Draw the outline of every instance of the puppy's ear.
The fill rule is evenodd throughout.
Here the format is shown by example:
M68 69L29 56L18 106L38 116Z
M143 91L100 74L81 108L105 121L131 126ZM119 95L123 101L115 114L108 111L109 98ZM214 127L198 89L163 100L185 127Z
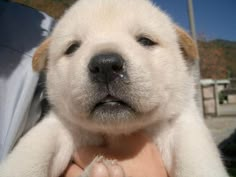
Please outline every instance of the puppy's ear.
M176 32L178 36L178 41L180 45L180 47L183 53L185 59L190 60L194 60L199 59L198 50L196 45L192 38L182 29L176 25L175 28Z
M44 68L45 69L47 62L48 53L48 49L50 44L51 39L50 38L46 38L48 39L44 40L36 50L36 52L35 52L33 57L32 64L33 70L37 72L41 72Z

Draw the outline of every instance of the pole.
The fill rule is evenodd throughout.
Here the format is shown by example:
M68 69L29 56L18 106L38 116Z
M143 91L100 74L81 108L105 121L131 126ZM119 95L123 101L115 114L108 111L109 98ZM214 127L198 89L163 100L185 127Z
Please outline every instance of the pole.
M195 96L197 104L198 107L202 116L204 116L203 113L203 106L202 95L201 88L200 77L201 79L200 70L200 58L198 58L195 60L194 67L194 72L196 87L196 94ZM196 44L197 47L197 40L195 28L194 12L193 8L193 4L192 0L188 0L188 9L189 21L191 33L192 37Z

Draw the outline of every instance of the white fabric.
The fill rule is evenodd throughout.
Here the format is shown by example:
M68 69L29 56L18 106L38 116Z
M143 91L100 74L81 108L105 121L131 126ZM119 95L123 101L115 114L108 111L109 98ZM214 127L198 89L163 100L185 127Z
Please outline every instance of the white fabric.
M33 72L31 66L32 56L37 46L48 34L53 23L53 19L45 14L31 8L14 3L6 2L0 2L0 161L6 156L23 132L24 132L35 124L40 117L41 113L40 104L41 96L42 92L35 93L36 86L39 78L38 74Z

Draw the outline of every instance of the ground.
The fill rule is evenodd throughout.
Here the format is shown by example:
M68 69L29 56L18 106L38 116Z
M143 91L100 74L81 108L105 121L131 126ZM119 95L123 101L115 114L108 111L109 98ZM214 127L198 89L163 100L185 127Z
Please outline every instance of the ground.
M209 128L216 143L218 144L224 140L225 139L229 137L236 129L236 114L235 116L213 117L205 119L206 121L206 123Z
M231 177L236 177L236 114L235 116L231 116L217 117L213 117L205 119L206 123L210 130L217 145L221 144L220 145L219 147L221 150L221 154L228 171ZM225 141L224 142L224 143L221 142Z

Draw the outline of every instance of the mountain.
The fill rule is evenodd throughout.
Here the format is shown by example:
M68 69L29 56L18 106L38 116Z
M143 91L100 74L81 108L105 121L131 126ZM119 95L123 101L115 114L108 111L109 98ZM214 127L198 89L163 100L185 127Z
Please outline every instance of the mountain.
M230 41L219 39L209 41L205 40L198 40L199 50L201 60L200 64L201 68L201 73L203 78L207 78L222 79L230 77L236 77L236 42L234 41Z

